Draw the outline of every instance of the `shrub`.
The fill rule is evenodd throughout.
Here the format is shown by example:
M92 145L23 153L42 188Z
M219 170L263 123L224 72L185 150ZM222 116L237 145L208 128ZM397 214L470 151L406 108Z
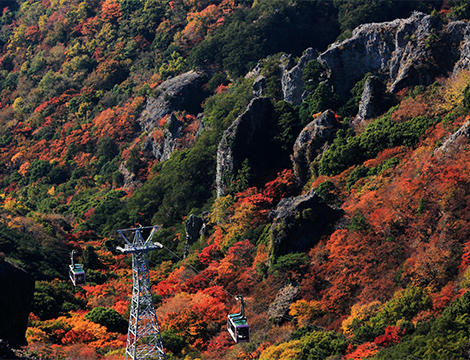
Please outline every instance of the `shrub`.
M93 309L85 315L85 318L93 322L104 326L111 332L118 332L123 334L127 333L128 327L128 322L115 310L111 308L106 308L99 306Z

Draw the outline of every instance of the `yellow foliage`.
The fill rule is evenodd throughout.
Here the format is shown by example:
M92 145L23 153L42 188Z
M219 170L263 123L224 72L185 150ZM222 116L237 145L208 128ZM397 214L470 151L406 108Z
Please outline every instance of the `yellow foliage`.
M250 226L253 218L253 214L256 209L255 205L251 203L244 202L235 208L234 214L230 217L230 221L224 226L225 233L224 240L220 241L220 245L223 246L229 243L229 241L237 236L242 236Z
M13 212L28 212L29 210L24 204L14 199L7 199L4 204L4 208Z
M299 340L294 340L288 342L270 346L263 351L260 356L259 360L292 360L301 359L302 353L301 348L303 343Z
M233 206L233 204L235 200L233 196L232 195L228 195L226 196L217 198L214 202L214 203L211 210L210 219L212 223L218 224L222 222L226 219L227 215L227 211L232 204Z
M460 287L463 288L467 289L470 288L470 265L465 271L463 275L463 277L460 283Z
M12 108L13 106L13 108L16 112L20 112L21 111L24 104L23 98L22 97L18 97L14 100Z
M463 91L470 82L470 72L467 70L463 70L454 77L449 79L444 86L443 95L443 102L438 106L440 110L447 111L451 110L457 106L462 105L464 97Z
M322 310L321 303L313 300L308 302L304 300L299 300L290 305L290 310L289 315L290 315L296 318L298 322L301 327L305 326L312 322L324 314L324 311Z
M356 304L352 306L351 311L351 315L343 321L341 327L342 331L346 334L352 334L352 330L351 326L355 320L361 322L367 321L369 319L381 308L382 304L380 301L374 301L367 304Z
M28 327L26 331L26 339L28 343L37 342L45 342L49 340L48 336L47 336L46 332L41 329L34 327Z

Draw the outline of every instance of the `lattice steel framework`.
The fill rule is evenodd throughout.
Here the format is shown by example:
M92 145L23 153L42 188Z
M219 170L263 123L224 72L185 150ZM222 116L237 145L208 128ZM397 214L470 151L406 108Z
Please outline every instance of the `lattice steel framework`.
M154 306L150 289L149 269L148 260L148 252L163 248L162 244L151 241L158 227L156 226L146 227L118 230L118 233L125 239L125 248L119 247L116 248L124 254L132 253L133 285L132 298L126 349L126 359L136 360L147 359L166 359ZM147 229L151 229L150 234L145 242L141 231ZM125 234L129 233L134 235L133 242L129 241Z

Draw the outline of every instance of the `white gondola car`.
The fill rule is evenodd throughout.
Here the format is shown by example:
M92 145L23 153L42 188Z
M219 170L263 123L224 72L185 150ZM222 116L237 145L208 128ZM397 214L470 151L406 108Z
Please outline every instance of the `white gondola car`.
M74 286L82 286L86 284L85 272L83 268L82 264L75 264L74 262L73 255L75 251L74 249L71 253L71 263L69 266L69 276Z
M242 296L238 296L236 300L241 300L241 309L240 313L233 314L229 314L227 318L227 329L230 334L235 342L235 343L246 342L250 342L250 334L249 325L246 319L244 309L244 302Z

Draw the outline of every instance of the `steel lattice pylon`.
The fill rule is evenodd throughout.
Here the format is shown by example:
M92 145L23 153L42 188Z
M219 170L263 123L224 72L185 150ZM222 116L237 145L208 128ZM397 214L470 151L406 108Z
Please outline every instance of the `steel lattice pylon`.
M164 248L161 244L152 242L153 235L158 228L156 225L151 227L146 227L118 230L118 233L125 239L125 248L119 247L116 248L124 254L132 253L133 285L132 298L126 349L126 359L136 360L145 359L166 359L154 306L150 289L150 285L148 259L148 252ZM144 241L141 231L144 229L152 229L148 238ZM130 233L134 235L132 243L127 239L125 233Z

